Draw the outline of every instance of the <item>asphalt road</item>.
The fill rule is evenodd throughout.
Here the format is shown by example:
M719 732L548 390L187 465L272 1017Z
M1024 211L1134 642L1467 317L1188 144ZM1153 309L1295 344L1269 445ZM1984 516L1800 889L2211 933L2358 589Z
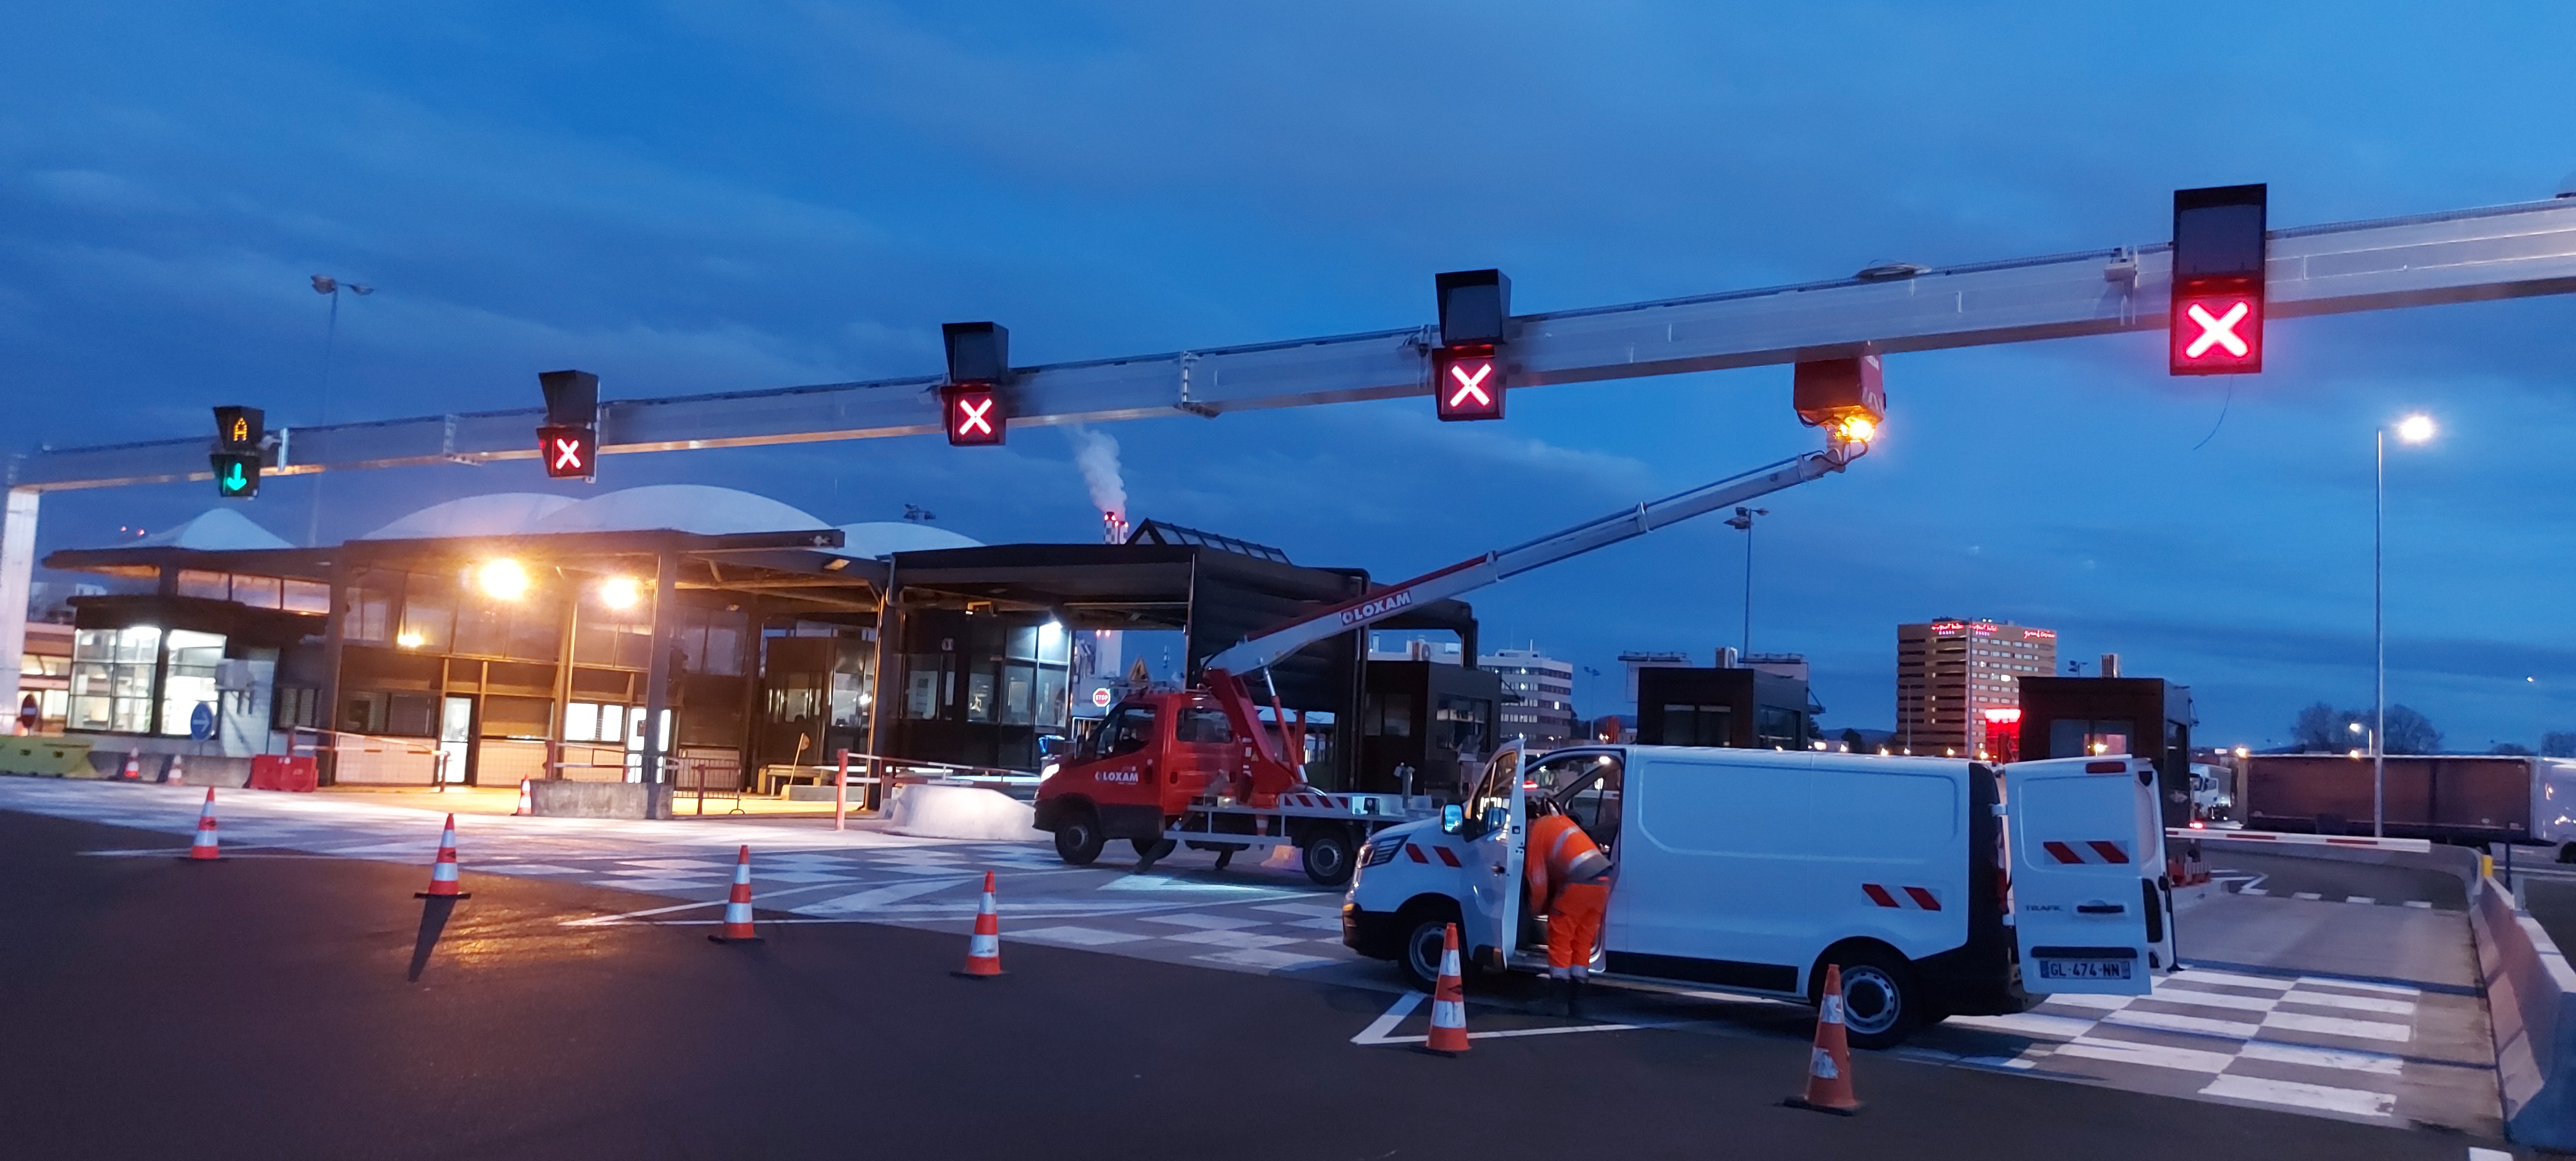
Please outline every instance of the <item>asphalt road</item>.
M638 895L474 873L413 983L423 870L323 857L242 855L216 865L77 852L179 844L162 835L0 812L0 993L10 1008L0 1072L0 1152L27 1157L734 1158L881 1156L1107 1158L1201 1155L1316 1158L1483 1157L2108 1158L2450 1158L2486 1142L1864 1055L1854 1069L1867 1110L1849 1120L1779 1107L1804 1074L1806 1047L1793 1040L1670 1030L1483 1039L1461 1060L1351 1041L1388 1006L1385 993L1011 943L1006 919L1004 980L956 980L963 942L950 935L860 923L774 924L760 946L712 946L703 926L564 926L566 920L635 910ZM1539 1026L1530 1016L1473 1009L1483 1026Z
M2213 875L2261 875L2253 889L2276 898L2296 898L2303 894L2318 896L2322 901L2342 901L2359 897L2381 906L2402 906L2409 902L2426 903L2436 910L2465 911L2465 886L2457 877L2443 872L2408 867L2376 865L2219 849L2213 844L2208 863Z

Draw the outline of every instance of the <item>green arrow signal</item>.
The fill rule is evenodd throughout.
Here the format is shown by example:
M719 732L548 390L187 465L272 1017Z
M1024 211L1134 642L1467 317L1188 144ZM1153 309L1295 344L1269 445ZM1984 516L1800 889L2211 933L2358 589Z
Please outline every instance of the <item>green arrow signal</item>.
M227 492L241 492L247 485L247 478L242 463L236 462L230 465L227 473L222 480L222 488Z

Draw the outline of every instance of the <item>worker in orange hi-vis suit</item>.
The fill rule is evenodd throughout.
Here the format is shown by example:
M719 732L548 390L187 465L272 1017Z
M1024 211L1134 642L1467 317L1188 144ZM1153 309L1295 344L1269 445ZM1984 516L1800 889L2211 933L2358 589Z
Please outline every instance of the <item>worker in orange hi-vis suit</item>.
M1532 820L1524 859L1529 897L1535 909L1545 916L1551 979L1560 980L1566 1016L1580 1016L1581 998L1600 931L1611 887L1612 863L1575 820L1565 815L1551 799L1534 798L1528 803Z

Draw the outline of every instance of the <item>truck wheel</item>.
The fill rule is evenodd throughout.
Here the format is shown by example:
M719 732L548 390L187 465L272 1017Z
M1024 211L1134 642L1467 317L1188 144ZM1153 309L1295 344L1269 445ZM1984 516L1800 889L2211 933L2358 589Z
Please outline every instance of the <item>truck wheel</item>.
M1861 944L1832 949L1815 966L1810 997L1820 1002L1825 964L1840 964L1845 1024L1849 1043L1854 1047L1873 1050L1896 1047L1926 1022L1927 1007L1903 958L1875 945Z
M1399 964L1410 981L1421 991L1430 992L1435 989L1444 950L1447 925L1460 922L1455 906L1429 906L1410 909L1406 915L1410 919L1398 959ZM1462 971L1467 949L1462 946Z
M1079 866L1092 864L1101 853L1105 842L1096 813L1086 808L1068 812L1059 822L1055 834L1055 847L1061 859L1067 864Z
M1356 866L1354 845L1348 832L1338 827L1329 827L1309 834L1302 851L1304 871L1311 881L1321 886L1340 887L1350 882Z

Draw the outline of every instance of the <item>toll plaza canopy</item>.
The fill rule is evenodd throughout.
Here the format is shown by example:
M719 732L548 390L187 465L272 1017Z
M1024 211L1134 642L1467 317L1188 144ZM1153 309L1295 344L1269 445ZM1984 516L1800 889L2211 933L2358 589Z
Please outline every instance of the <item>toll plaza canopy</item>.
M96 750L188 752L192 777L222 779L259 753L316 752L339 784L509 783L538 778L675 782L681 789L766 790L815 778L837 752L1033 772L1048 738L1079 729L1071 695L1082 681L1132 688L1117 643L1164 631L1190 676L1200 660L1247 635L1368 590L1363 570L1296 567L1275 549L1147 521L1127 543L988 545L918 522L834 526L782 503L727 489L680 485L630 489L580 501L528 492L484 495L430 507L341 545L293 548L226 509L144 542L52 553L45 566L109 577L115 592L75 598L69 732L106 736ZM1285 660L1274 676L1282 705L1333 721L1358 721L1367 705L1365 653L1355 632ZM1395 626L1450 629L1475 656L1473 613L1451 600L1426 605ZM1348 786L1360 779L1356 746L1335 747L1325 727L1317 772ZM213 711L212 736L190 736L200 705Z

